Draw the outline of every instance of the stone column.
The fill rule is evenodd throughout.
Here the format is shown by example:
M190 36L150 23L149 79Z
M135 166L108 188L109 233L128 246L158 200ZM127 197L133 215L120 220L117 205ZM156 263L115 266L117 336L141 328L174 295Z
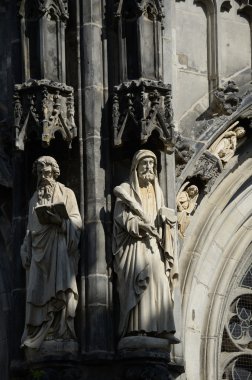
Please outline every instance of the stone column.
M176 34L175 36L176 28L176 15L175 2L164 2L164 11L165 17L163 21L164 26L163 33L163 58L164 62L163 67L163 77L164 83L170 83L172 87L172 92L173 94L173 89L176 85ZM164 180L167 185L162 188L166 189L167 205L171 208L176 209L176 174L175 153L167 155L163 155L162 160L162 165L164 168ZM175 366L170 368L170 373L176 378L178 374L184 371L183 354L183 342L180 344L174 345L171 354L171 360L177 364ZM181 313L181 294L179 284L174 290L174 316L176 323L176 335L180 340L182 336Z
M23 239L27 222L27 206L26 202L28 200L25 183L25 161L24 152L20 151L15 153L13 160L13 169L14 167L13 176L13 188L20 190L13 193L13 216L12 220L13 240L13 256L14 260L13 267L13 274L12 304L13 308L12 309L12 359L20 358L21 353L20 348L20 344L24 326L25 310L25 272L22 267L20 253L20 249Z
M85 222L84 241L82 257L82 353L99 358L99 355L105 358L110 349L112 334L109 322L109 303L110 293L108 272L106 258L106 246L109 233L109 222L108 189L110 172L108 166L109 141L106 120L106 107L107 91L105 82L106 74L106 48L103 38L103 29L104 7L102 0L80 0L80 15L81 19L80 32L80 45L83 89L82 93L84 106L82 111L83 115L83 133L85 177Z

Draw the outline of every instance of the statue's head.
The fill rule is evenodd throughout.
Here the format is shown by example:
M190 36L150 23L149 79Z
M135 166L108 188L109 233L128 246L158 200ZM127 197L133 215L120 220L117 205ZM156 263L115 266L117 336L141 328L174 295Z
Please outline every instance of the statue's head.
M186 191L188 194L190 198L192 198L196 196L197 194L198 196L199 191L197 186L195 185L190 185L186 190Z
M238 139L243 137L244 136L246 132L244 127L240 126L239 125L236 129L235 127L235 132Z
M154 181L155 177L157 174L157 159L155 155L152 151L146 150L140 150L135 153L135 154L133 158L131 170L131 175L135 170L137 173L137 175L139 182L145 183L145 184L149 182Z
M33 174L37 175L37 180L38 186L50 185L51 184L58 178L60 174L60 170L57 162L53 157L49 156L41 156L34 162L33 167Z
M154 171L155 163L153 157L148 157L148 156L141 159L137 167L137 170L139 181L148 182L150 182L154 180L155 176Z

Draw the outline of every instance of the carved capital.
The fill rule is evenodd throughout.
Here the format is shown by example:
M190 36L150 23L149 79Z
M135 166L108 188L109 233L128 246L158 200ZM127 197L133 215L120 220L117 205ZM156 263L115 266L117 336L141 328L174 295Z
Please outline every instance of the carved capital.
M55 132L58 131L62 134L62 137L70 143L73 138L77 135L77 130L74 119L74 109L73 88L62 83L55 82L44 79L45 80L31 80L22 84L15 85L14 99L15 145L17 149L23 150L25 141L29 138L30 133L35 133L38 139L42 139L42 145L49 146L51 141L54 137Z
M132 141L132 138L142 144L146 143L153 131L157 131L160 140L161 140L166 151L172 150L174 143L173 113L171 103L171 86L160 82L145 80L125 82L114 88L113 109L114 146L119 146L125 143Z
M21 16L30 19L35 19L40 17L45 16L50 19L59 20L65 22L69 18L68 9L68 0L22 0L20 6L19 12Z

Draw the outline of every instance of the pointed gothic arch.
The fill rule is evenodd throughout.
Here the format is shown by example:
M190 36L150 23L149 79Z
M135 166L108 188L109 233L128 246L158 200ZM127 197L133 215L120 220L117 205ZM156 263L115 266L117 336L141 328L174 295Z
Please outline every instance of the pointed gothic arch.
M182 283L182 304L183 320L182 325L186 326L183 334L184 354L188 379L210 380L229 379L236 379L233 374L250 368L248 364L252 357L251 343L252 339L248 337L247 348L239 348L239 344L234 344L235 339L229 331L229 324L234 315L229 313L234 309L237 302L247 294L249 298L249 309L252 301L252 294L251 290L242 291L241 282L251 263L252 217L252 162L250 133L248 128L248 135L246 140L226 166L216 173L215 181L209 189L207 194L202 195L199 205L190 222L180 254L180 263ZM249 121L251 117L251 99L249 95L237 111L217 128L213 126L212 137L209 130L205 134L205 143L201 148L199 155L194 157L188 165L188 170L185 176L190 179L190 168L198 166L197 162L213 143L238 120ZM235 322L239 325L239 316L237 311Z

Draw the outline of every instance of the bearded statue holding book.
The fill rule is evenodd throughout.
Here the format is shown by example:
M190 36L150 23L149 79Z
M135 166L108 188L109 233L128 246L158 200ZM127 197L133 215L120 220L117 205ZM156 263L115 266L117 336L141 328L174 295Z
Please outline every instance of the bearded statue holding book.
M60 173L59 166L54 158L47 156L43 156L34 161L33 172L38 176L37 189L30 200L27 232L21 250L22 263L27 272L26 318L24 332L22 338L22 346L31 348L39 349L44 341L53 340L75 340L74 322L75 312L78 300L78 294L76 280L79 256L78 245L82 223L76 199L73 191L56 181Z

